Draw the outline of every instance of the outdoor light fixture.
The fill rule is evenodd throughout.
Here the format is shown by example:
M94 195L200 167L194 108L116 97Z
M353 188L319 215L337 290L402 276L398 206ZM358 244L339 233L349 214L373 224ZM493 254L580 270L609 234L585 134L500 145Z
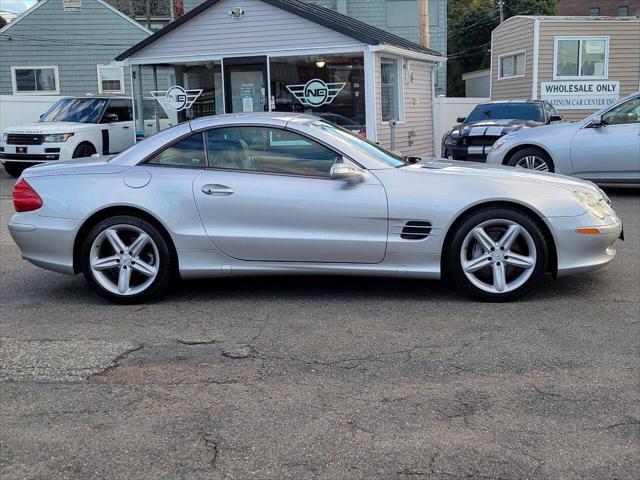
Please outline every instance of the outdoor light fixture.
M327 63L323 60L316 60L315 63L316 67L319 68L323 68L326 64Z
M244 14L244 9L243 11L242 7L233 7L228 13L232 18L237 19L241 18Z

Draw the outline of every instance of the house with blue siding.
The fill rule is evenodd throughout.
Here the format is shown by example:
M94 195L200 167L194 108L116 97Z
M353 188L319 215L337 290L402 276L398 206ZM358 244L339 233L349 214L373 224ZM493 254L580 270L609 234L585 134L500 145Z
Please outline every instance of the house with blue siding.
M421 43L420 21L419 21L421 2L427 1L428 29L428 45L424 45L443 56L447 56L447 0L305 0L305 1L328 8L416 43ZM435 95L446 95L446 63L441 63L435 77ZM203 2L203 0L184 0L184 13L188 12ZM237 5L242 6L241 0Z
M41 0L0 30L0 108L2 112L2 127L35 119L53 102L63 96L106 95L131 95L129 69L114 62L115 56L123 50L147 38L152 32L102 0Z

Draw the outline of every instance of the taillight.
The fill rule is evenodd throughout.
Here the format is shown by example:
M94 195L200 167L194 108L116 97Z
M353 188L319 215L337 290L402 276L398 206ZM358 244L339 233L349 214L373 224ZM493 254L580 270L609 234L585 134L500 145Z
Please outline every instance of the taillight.
M25 212L39 209L43 204L42 199L24 179L20 179L15 185L13 189L13 201L16 212Z
M357 134L358 136L362 138L366 138L366 130L360 130Z

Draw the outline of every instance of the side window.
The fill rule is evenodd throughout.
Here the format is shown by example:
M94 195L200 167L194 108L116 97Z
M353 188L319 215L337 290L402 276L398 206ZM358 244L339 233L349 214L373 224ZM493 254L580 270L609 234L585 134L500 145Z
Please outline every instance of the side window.
M340 156L331 150L296 133L286 130L262 127L228 127L210 130L206 132L206 147L210 167L280 174L312 176L317 177L329 177L331 168L334 163L341 161Z
M640 123L640 97L636 97L628 100L605 113L602 118L604 123L611 125Z
M146 162L150 164L183 167L192 167L201 168L206 166L206 162L203 141L203 136L200 132L174 144L158 153L150 160Z
M132 121L133 119L132 104L130 100L122 99L112 99L110 102L108 107L103 116L103 123L107 122L111 122L118 121L116 122ZM113 117L115 119L110 121L108 118L109 115L117 115L117 120Z

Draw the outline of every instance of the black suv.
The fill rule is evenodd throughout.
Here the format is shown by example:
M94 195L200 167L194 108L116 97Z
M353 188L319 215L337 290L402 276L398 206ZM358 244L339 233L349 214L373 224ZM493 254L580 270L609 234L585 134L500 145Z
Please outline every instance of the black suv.
M459 123L443 136L442 143L442 157L457 160L463 160L485 162L487 153L497 139L511 132L525 128L532 128L558 121L563 121L563 117L559 115L549 102L540 100L524 100L514 101L498 101L483 103L476 106L467 118L461 117L457 119Z

